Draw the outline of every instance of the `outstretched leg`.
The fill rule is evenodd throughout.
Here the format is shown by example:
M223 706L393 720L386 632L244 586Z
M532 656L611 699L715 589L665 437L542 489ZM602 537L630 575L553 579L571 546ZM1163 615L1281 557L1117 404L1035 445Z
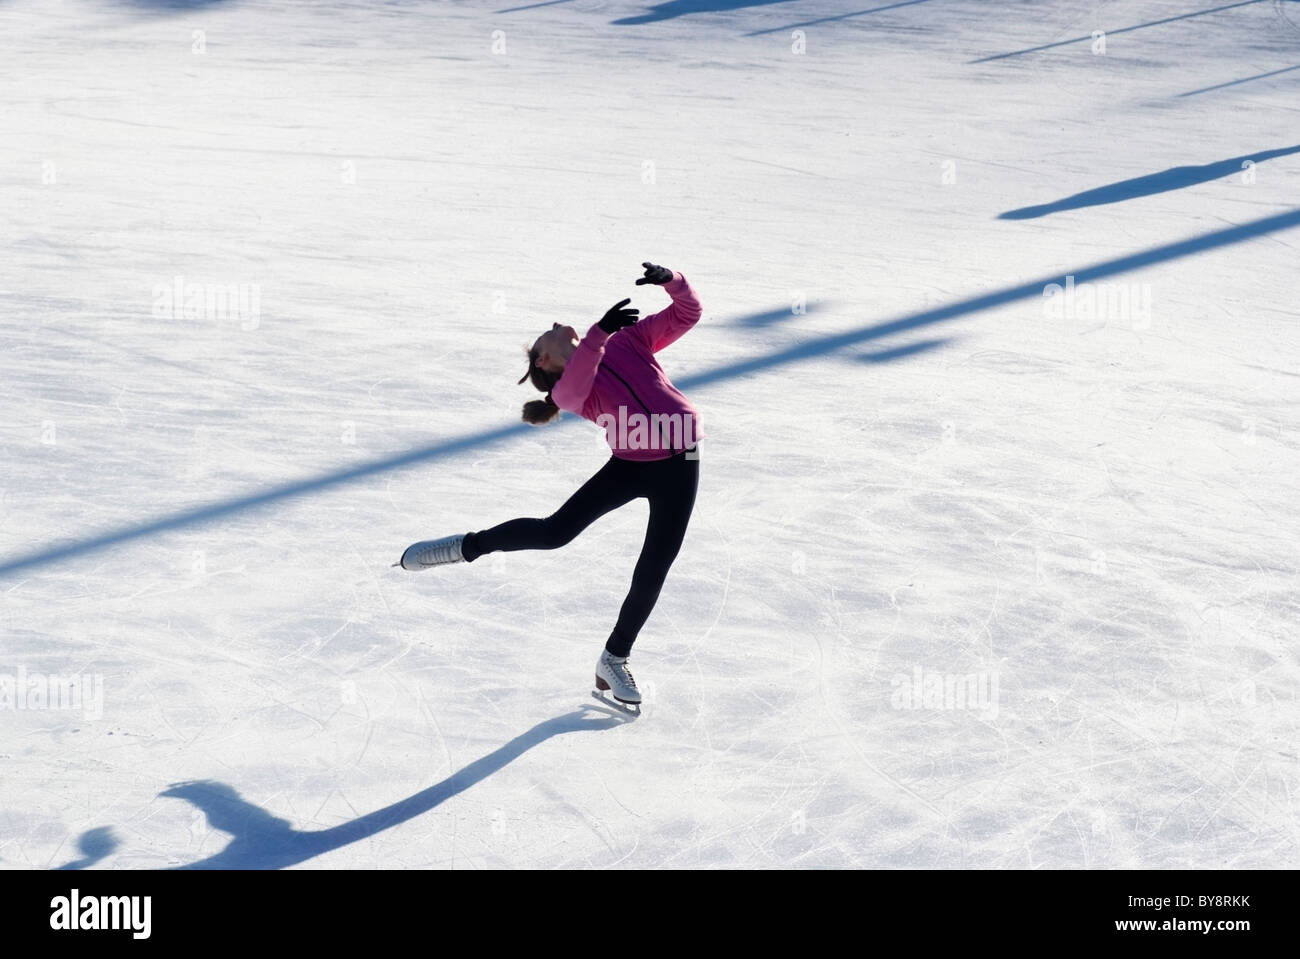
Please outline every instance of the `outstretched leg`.
M599 517L644 494L627 462L612 458L581 487L553 514L545 518L524 518L514 519L485 530L468 534L462 548L466 560L470 562L490 552L535 549L555 549L567 544Z
M691 516L698 486L699 459L689 459L680 454L667 461L654 479L649 496L650 509L645 540L633 574L630 590L621 608L617 622L606 644L606 649L613 657L626 658L656 603L667 574L679 551Z

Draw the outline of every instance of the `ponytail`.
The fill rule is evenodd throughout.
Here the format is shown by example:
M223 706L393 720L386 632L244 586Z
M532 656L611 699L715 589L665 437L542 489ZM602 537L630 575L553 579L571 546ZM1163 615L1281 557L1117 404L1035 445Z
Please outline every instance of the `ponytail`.
M538 426L548 424L558 417L560 409L553 399L551 393L561 374L549 372L535 365L539 355L534 348L528 347L529 367L528 372L517 382L521 384L528 379L536 389L545 393L544 399L525 402L522 409L522 421Z
M544 400L533 400L525 402L522 409L522 421L535 425L544 425L552 421L560 413L560 408L552 401L549 392Z

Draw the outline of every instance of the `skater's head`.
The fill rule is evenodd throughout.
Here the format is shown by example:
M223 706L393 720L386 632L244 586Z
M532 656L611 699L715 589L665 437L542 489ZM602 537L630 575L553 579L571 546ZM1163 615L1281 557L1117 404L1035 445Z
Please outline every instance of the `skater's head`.
M530 381L535 388L546 394L545 399L529 401L523 405L523 421L540 426L551 421L559 414L559 408L551 398L551 391L558 382L568 360L576 349L578 344L577 332L572 328L555 323L550 330L542 334L531 346L526 348L529 366L527 372L518 382Z
M555 374L557 378L563 371L568 360L576 350L579 342L576 330L572 327L554 323L550 329L537 338L530 350L530 365Z

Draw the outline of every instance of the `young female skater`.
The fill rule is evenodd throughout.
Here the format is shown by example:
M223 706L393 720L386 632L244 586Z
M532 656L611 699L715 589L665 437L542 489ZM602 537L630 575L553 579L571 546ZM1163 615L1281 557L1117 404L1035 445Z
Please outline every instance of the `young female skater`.
M669 569L680 549L696 496L699 469L697 441L704 438L696 409L671 383L653 355L689 331L701 315L701 305L683 275L645 261L645 275L635 283L662 285L673 305L638 322L638 310L628 308L629 298L616 303L579 341L575 329L556 323L528 349L529 367L524 377L546 397L523 404L523 420L538 426L553 421L563 408L603 427L612 453L610 459L556 511L546 518L518 518L487 529L413 544L404 552L399 565L413 571L461 561L471 562L489 552L555 548L566 545L599 517L639 497L649 501L648 527L629 591L596 667L596 690L609 691L617 701L638 710L642 698L627 664L631 648L654 606Z

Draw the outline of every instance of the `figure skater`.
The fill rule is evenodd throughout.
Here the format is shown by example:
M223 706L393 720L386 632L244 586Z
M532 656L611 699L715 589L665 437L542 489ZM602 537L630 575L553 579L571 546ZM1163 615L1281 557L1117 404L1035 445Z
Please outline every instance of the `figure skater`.
M459 561L471 562L491 552L558 548L566 545L598 518L640 497L649 502L648 527L627 596L595 669L596 697L607 691L630 712L638 712L642 698L627 664L632 646L655 605L668 572L679 551L692 512L698 485L699 414L684 395L673 386L654 354L677 340L699 320L702 307L684 275L645 261L644 274L634 285L660 284L673 300L669 307L640 321L628 298L614 304L580 341L574 328L556 323L528 348L528 371L518 382L528 381L546 397L523 404L523 421L536 425L552 423L564 409L602 426L612 453L608 461L552 514L544 518L516 518L490 528L413 544L404 552L399 565L412 572Z

